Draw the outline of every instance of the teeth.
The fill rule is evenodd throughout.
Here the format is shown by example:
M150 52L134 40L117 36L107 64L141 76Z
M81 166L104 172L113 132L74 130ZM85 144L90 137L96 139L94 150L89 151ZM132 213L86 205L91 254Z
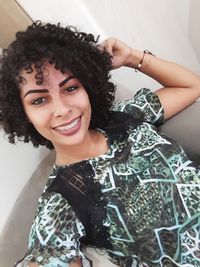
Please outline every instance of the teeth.
M56 130L63 131L69 130L77 125L80 119L81 118L77 118L77 119L72 122L72 123L65 126L56 127Z

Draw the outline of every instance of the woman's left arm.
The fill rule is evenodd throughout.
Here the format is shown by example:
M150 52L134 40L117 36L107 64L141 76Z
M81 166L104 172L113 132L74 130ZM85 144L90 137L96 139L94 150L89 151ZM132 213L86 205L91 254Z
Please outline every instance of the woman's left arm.
M132 48L128 46L120 41L114 38L110 38L103 42L103 45L107 51L112 55L112 61L113 69L118 68L122 66L130 67L136 70L143 57L142 66L138 69L142 72L155 80L160 83L163 87L155 91L159 98L162 104L164 109L165 119L167 119L184 109L193 103L197 99L200 97L200 77L184 67L179 65L159 58Z

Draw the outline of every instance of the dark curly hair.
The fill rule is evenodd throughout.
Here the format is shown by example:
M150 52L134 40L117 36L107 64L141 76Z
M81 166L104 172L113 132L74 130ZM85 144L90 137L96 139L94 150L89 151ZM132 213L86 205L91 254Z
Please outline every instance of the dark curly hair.
M36 21L23 32L16 32L16 40L11 43L8 48L3 50L3 54L0 60L0 123L7 134L10 143L15 143L16 139L25 142L31 141L35 147L42 145L52 149L53 147L52 143L37 132L33 126L27 119L20 97L19 84L24 81L20 75L20 71L25 70L27 74L32 72L34 67L36 71L35 79L37 84L42 84L43 80L43 73L42 69L45 58L51 64L55 64L55 68L60 70L63 74L67 68L78 78L87 91L90 100L92 111L90 128L96 128L101 127L109 121L110 108L114 100L115 87L113 83L109 81L110 77L109 72L111 68L111 56L104 50L98 49L98 44L93 35L82 32L71 26L63 27L59 24L55 25L48 23L43 25L40 21Z

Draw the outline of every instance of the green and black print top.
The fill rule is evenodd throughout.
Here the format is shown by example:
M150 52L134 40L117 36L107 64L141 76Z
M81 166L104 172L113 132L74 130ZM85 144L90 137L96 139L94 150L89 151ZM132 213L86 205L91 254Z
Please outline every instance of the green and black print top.
M53 169L43 193L39 199L38 208L31 229L29 241L29 247L25 257L17 266L27 266L28 262L36 262L39 266L50 267L68 267L70 262L81 257L82 266L92 266L91 262L81 250L85 245L106 249L112 261L120 266L132 267L147 266L157 267L184 266L200 266L200 172L187 157L182 148L174 141L157 132L157 127L164 121L163 109L157 96L148 89L140 89L132 100L116 103L113 109L113 115L107 128L99 129L106 136L109 148L108 152L101 156L69 165L60 166L54 165Z

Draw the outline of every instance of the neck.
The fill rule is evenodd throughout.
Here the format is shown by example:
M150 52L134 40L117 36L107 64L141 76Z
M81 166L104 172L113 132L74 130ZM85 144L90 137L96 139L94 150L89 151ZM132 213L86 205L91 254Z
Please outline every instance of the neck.
M108 151L108 147L107 142L105 136L101 133L95 130L89 130L87 135L82 143L77 145L61 147L55 147L56 153L56 164L60 165L69 164L70 164L82 161L82 160L86 160L91 158L96 157L105 153Z

